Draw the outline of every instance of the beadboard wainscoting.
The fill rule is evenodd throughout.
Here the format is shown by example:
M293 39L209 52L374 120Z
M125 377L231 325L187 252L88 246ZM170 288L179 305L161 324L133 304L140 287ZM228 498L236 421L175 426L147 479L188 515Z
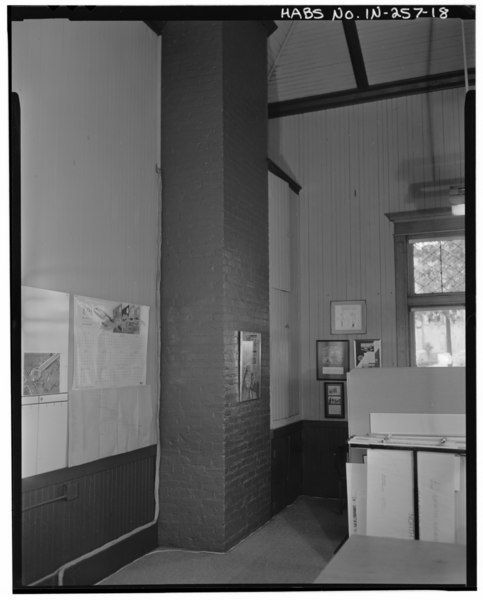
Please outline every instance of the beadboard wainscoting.
M155 478L156 446L146 448L96 461L81 466L56 471L24 479L22 494L22 578L21 585L28 585L38 581L41 585L57 585L57 577L49 577L48 581L41 581L69 562L152 521L155 515L155 499L154 492ZM101 558L97 557L95 570L90 569L86 576L89 580L76 581L80 585L88 585L155 547L158 543L155 529L151 535L147 534L133 540L135 550L131 551L129 541L124 542L122 555L116 558L105 554ZM64 585L74 584L67 569Z

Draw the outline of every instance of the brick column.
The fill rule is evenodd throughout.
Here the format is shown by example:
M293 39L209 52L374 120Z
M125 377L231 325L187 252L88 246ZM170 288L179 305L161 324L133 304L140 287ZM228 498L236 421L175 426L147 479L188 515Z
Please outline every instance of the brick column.
M163 224L161 297L162 375L160 427L161 443L159 539L161 544L188 548L225 550L270 518L269 325L268 246L266 47L267 31L260 21L169 21L162 33L162 118ZM237 332L241 330L262 332L262 399L242 403L238 402L238 351Z

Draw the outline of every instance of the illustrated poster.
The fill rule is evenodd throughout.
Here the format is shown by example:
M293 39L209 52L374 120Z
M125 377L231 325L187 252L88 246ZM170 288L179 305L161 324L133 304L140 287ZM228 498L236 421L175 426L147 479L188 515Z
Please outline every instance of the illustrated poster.
M22 378L22 396L42 396L63 393L67 392L68 346L69 318L69 294L37 288L22 286L21 292L22 296L22 364L21 368Z
M261 392L260 380L261 378L261 333L240 332L240 400L243 401L260 398Z
M356 368L374 368L381 367L381 340L358 340L354 340L354 360Z
M135 304L74 296L74 389L91 388L113 388L146 384L146 366L149 307Z

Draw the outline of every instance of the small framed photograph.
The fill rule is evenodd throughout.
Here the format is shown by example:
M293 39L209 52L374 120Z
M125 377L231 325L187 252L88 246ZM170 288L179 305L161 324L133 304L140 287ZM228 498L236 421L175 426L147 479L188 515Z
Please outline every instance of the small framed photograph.
M331 334L353 334L366 332L366 300L355 300L353 301L331 301Z
M240 331L239 336L239 376L240 388L239 395L240 401L255 400L261 398L261 334L257 333Z
M344 393L344 382L325 382L324 387L325 418L345 418Z
M346 374L349 369L349 344L348 340L316 340L317 380L334 379L346 379Z
M381 367L381 340L377 339L373 340L364 340L358 339L353 341L354 359L355 368L377 368Z

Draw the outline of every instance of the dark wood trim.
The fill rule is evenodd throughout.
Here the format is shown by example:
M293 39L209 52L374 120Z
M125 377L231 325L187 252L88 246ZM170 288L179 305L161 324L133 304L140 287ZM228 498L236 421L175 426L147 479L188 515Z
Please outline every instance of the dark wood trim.
M273 439L284 437L287 435L303 429L303 421L301 420L275 429L271 429L270 434L270 438Z
M341 419L337 420L329 419L307 419L302 422L304 427L325 429L327 428L338 429L347 429L348 425L347 419Z
M448 306L458 306L465 307L465 292L452 292L454 293L442 294L409 294L407 300L408 308L414 307L421 308L427 307L430 308L434 307L439 309L442 303Z
M369 85L359 38L355 21L343 20L342 23L347 44L349 53L356 82L359 89L367 89Z
M345 498L344 482L345 478L345 468L342 457L348 438L348 420L328 420L304 420L303 425L303 493L307 495L329 498L338 498L342 502Z
M273 174L288 183L289 187L293 191L298 195L302 188L298 183L269 158L267 158L268 170Z
M273 102L268 105L268 115L269 119L346 106L403 96L426 93L440 90L466 86L464 71L457 71L441 74L391 82L382 84L368 86L365 90L355 89L277 102ZM475 77L475 69L469 69L470 79L470 85L474 85Z
M461 222L457 222L456 219L460 219L464 222L464 217L453 217L454 221L449 221L445 219L435 219L431 222L415 222L408 224L395 224L394 231L394 236L408 236L415 237L434 236L435 232L442 235L451 234L464 234L465 230L464 224L462 226Z
M26 492L48 486L66 482L67 481L84 477L93 473L114 468L119 465L147 458L156 455L156 446L153 445L143 448L94 461L73 467L60 469L26 478L22 480L22 491Z
M454 216L448 206L443 208L419 210L415 211L406 211L395 213L386 213L386 217L394 224L394 236L404 236L420 234L449 233L465 232L465 216Z
M271 512L272 516L294 501L302 493L303 481L303 421L299 421L271 430Z
M385 215L391 222L396 223L419 221L437 218L452 218L451 208L447 207L439 207L432 209L424 209L409 211L404 211L389 213L385 213Z

